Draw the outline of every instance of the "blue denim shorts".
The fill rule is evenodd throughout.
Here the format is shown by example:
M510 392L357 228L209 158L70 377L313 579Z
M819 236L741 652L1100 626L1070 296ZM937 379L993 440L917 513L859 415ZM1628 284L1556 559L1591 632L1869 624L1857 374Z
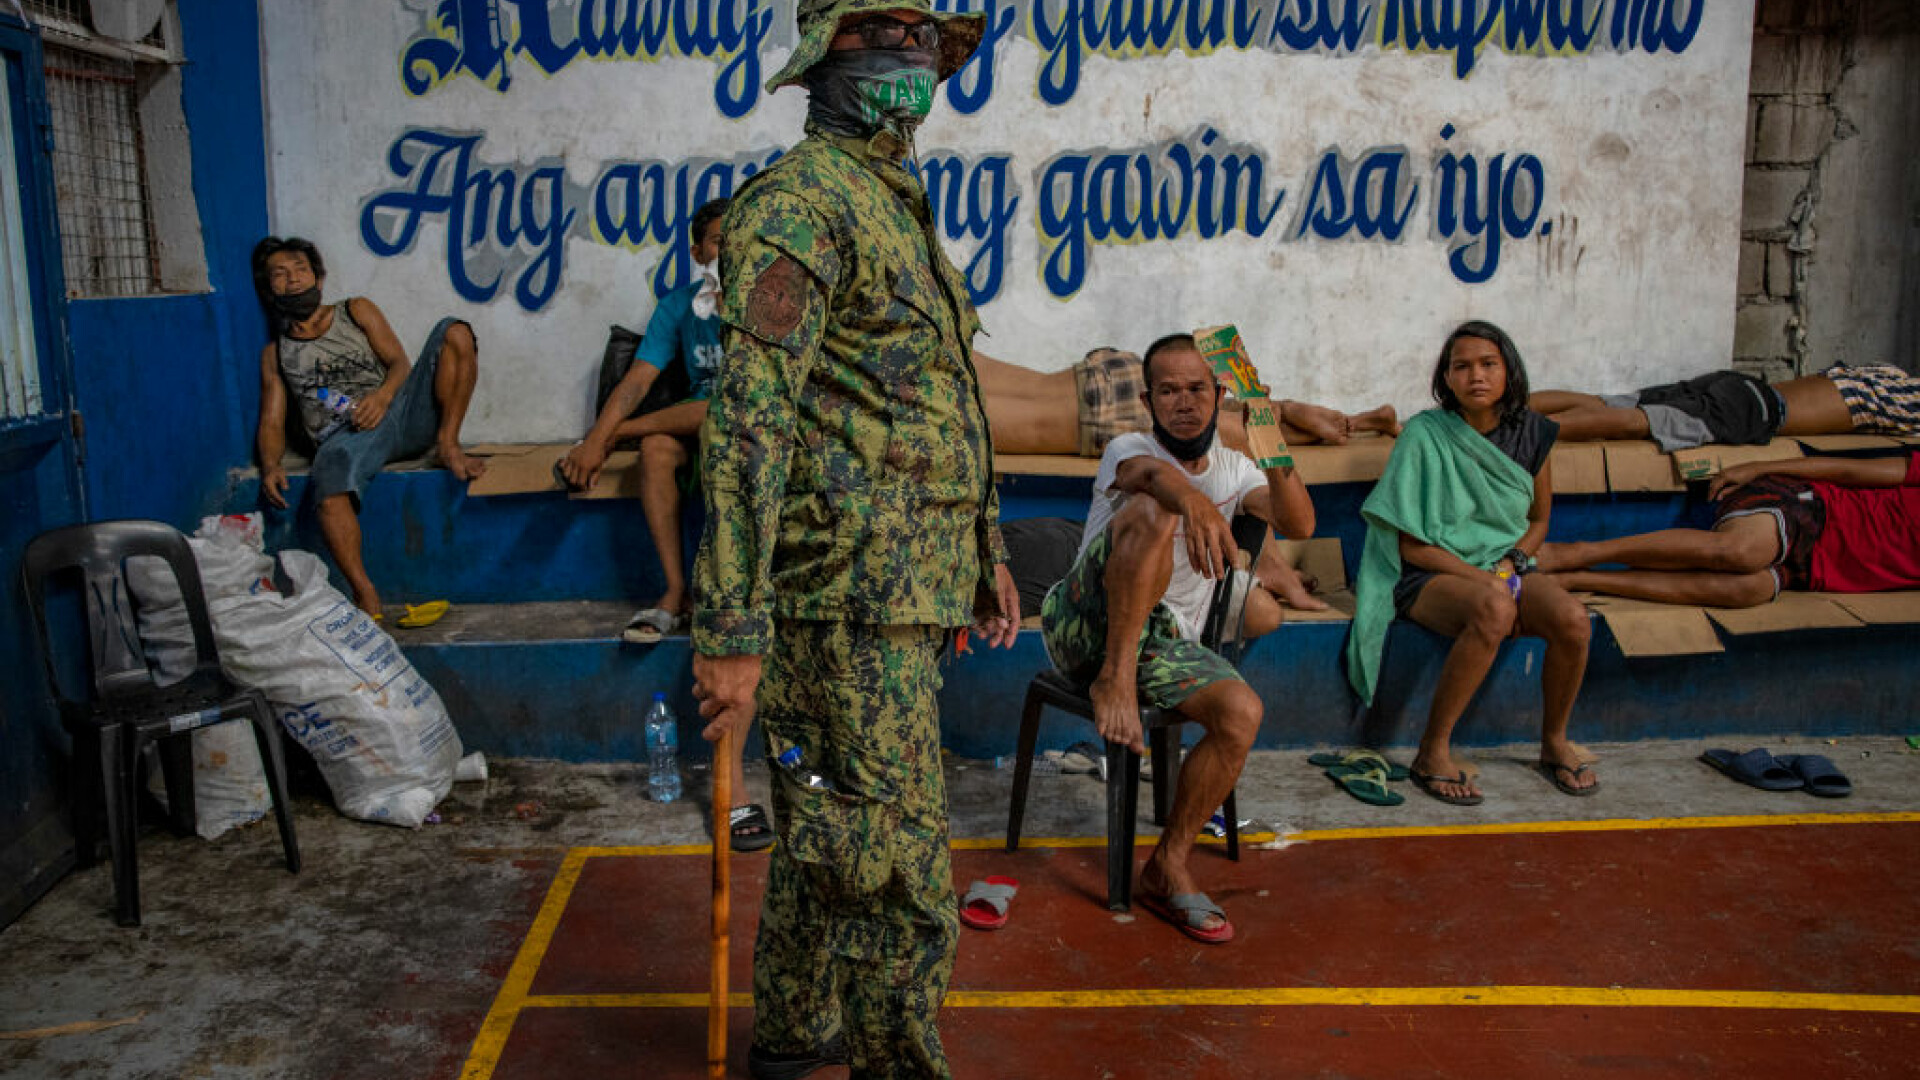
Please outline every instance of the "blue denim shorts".
M442 319L429 335L385 417L376 427L365 430L342 429L324 441L315 453L310 472L309 488L315 502L343 493L351 494L357 508L364 488L389 462L422 456L434 446L440 418L433 390L438 359L447 331L463 321L450 317Z

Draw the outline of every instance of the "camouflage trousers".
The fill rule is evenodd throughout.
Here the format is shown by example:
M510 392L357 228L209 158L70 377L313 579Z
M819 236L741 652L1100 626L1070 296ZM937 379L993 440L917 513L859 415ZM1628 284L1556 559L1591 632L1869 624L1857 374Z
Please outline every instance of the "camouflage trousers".
M1041 605L1043 640L1050 660L1061 673L1082 686L1094 681L1105 660L1108 624L1108 607L1105 577L1112 549L1111 530L1102 533L1083 551L1065 577L1048 592ZM1139 637L1136 682L1141 699L1157 708L1173 710L1202 688L1224 680L1241 680L1238 671L1223 657L1200 643L1182 638L1174 613L1162 602L1151 611Z
M945 632L935 627L796 621L778 622L757 701L773 772L772 802L779 841L773 849L754 957L755 1044L775 1053L803 1052L844 1031L855 1078L949 1078L950 1073L935 1022L952 973L959 926L950 865L936 695L941 682L937 664ZM832 790L806 787L797 777L809 771L827 779ZM790 748L799 748L800 764L784 769L776 759Z

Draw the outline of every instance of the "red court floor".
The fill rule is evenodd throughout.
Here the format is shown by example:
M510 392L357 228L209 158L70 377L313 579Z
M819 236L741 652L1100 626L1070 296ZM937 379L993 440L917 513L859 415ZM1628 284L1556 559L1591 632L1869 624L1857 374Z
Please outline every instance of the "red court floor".
M1315 833L1281 850L1248 849L1234 865L1214 846L1196 856L1196 870L1238 927L1237 941L1217 948L1192 943L1141 909L1122 917L1104 909L1104 849L1095 841L1034 842L1013 856L976 841L955 851L956 881L1007 873L1022 882L1005 930L965 931L941 1030L961 1080L1337 1077L1920 1076L1920 814L1597 822ZM563 863L475 1042L462 1076L470 1078L704 1077L709 885L706 849L575 849ZM765 859L734 857L731 1075L742 1076L751 1023L750 958Z

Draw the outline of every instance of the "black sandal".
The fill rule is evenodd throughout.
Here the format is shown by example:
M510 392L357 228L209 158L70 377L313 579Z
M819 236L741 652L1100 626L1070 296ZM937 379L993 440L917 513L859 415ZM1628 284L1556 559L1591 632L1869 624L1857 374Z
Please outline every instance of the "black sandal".
M729 817L731 850L737 853L747 853L762 850L772 845L774 837L770 822L761 806L757 804L732 807Z

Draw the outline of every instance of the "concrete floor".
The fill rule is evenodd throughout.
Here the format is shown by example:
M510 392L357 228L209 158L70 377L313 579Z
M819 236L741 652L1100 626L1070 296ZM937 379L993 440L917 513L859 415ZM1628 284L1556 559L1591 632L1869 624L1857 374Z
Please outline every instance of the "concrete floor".
M705 843L706 809L696 798L665 806L648 803L638 768L496 760L489 781L458 786L440 809L442 821L412 832L345 820L313 789L298 800L298 826L307 868L297 877L285 873L271 824L257 824L212 843L148 830L141 848L144 925L115 929L109 914L110 882L105 864L72 875L0 936L0 1073L8 1077L455 1077L559 863L569 847ZM1888 737L1827 741L1737 739L1595 745L1604 790L1592 799L1565 798L1530 768L1532 746L1475 750L1488 802L1470 810L1443 806L1400 783L1408 802L1396 808L1367 807L1344 794L1304 761L1307 751L1256 752L1240 785L1241 813L1279 831L1595 819L1920 811L1920 753ZM1708 745L1828 754L1854 780L1856 795L1835 801L1761 792L1727 780L1694 759ZM1088 776L1036 776L1025 831L1027 838L1101 835L1102 785ZM954 758L948 773L956 839L1002 834L1011 769ZM707 905L703 895L659 898L659 903ZM765 791L765 771L751 769L749 789ZM689 787L696 796L705 788L703 771Z

